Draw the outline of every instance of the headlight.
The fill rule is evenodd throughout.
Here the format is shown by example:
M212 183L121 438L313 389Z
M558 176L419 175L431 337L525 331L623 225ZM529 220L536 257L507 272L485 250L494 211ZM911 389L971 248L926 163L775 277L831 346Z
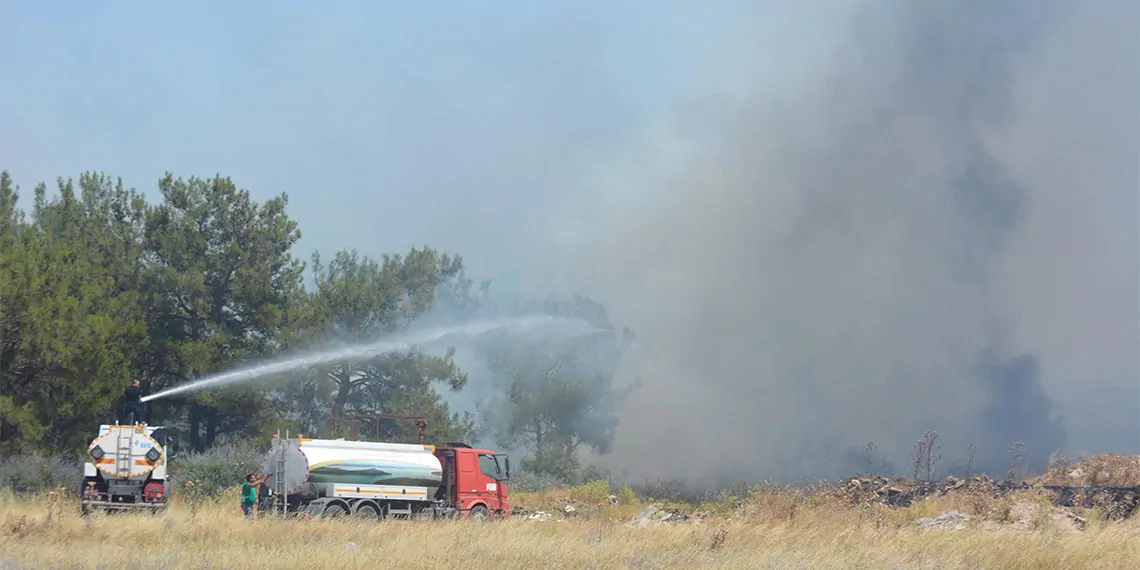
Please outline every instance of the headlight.
M96 445L95 447L91 449L90 454L93 459L97 462L103 458L105 454L100 446Z
M152 447L145 455L146 459L151 462L156 462L159 458L161 454L157 449Z

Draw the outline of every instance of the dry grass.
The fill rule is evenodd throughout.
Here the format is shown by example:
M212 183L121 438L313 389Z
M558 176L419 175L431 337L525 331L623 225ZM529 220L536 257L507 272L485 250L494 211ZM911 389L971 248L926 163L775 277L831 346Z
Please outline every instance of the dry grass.
M467 522L390 522L374 524L334 521L244 520L235 502L206 506L195 514L174 505L167 514L78 517L73 502L37 503L3 500L0 504L0 568L232 568L271 565L276 568L422 568L461 567L466 569L567 568L856 568L917 569L1140 568L1140 525L1135 521L1092 524L1082 533L1050 525L1046 519L1032 531L1008 525L988 529L978 525L962 531L915 531L913 521L945 507L970 505L924 504L901 511L878 506L855 508L824 502L803 504L787 497L759 496L732 518L708 518L704 524L662 524L638 529L623 524L634 505L602 506L575 520L556 522L512 521L480 524Z

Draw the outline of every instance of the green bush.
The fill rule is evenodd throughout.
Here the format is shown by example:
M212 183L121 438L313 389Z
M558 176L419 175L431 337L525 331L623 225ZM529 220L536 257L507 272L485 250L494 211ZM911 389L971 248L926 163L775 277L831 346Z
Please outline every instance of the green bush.
M608 480L594 480L574 488L571 492L571 496L576 500L588 503L600 503L607 502L610 494L610 486Z
M83 464L64 457L55 457L36 454L10 456L0 461L0 489L5 489L17 495L21 495L65 488L73 492L79 492L83 476Z
M172 460L169 470L172 481L172 494L177 494L192 504L196 504L221 497L227 490L242 484L249 473L261 473L263 453L253 446L240 444L227 444L217 446L205 452L182 456Z
M625 485L618 491L617 496L619 504L625 505L636 504L638 500L636 495L630 486Z
M509 483L511 492L527 492L532 493L543 492L555 489L567 488L567 486L564 482L552 476L535 474L525 471L516 471L511 474L511 479Z
M578 459L574 455L567 456L559 452L545 452L540 450L532 457L521 460L521 470L543 478L550 478L566 483L571 483L575 479L579 469Z

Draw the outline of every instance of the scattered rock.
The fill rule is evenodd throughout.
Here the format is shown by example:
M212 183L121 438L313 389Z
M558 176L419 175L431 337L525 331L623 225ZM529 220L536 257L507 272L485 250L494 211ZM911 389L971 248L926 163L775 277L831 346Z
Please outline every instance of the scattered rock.
M1099 508L1107 520L1124 520L1140 509L1140 488L1099 488L1065 487L1057 490L1058 494L1057 504L1063 507Z
M563 509L564 514L568 517L572 517L577 516L577 508L571 504L566 504Z
M1102 455L1087 459L1074 466L1064 465L1053 468L1034 480L1046 486L1063 487L1100 487L1123 488L1140 488L1140 455Z
M683 522L701 522L700 518L694 516L674 509L660 509L653 505L648 505L633 521L628 522L626 526L646 526L652 524L657 524Z
M653 505L649 505L632 521L626 525L629 526L646 526L652 523L654 515L657 513L657 508Z
M1075 532L1082 531L1086 525L1086 519L1077 515L1067 508L1059 507L1044 507L1038 504L1027 502L1017 502L1011 509L1009 515L1013 526L1021 530L1034 530L1044 522L1051 520L1058 528Z
M630 567L636 570L642 570L650 567L651 560L644 554L639 554L627 559L627 561Z
M1014 504L1011 508L1009 514L1013 526L1021 530L1033 530L1037 525L1038 518L1037 517L1039 510L1036 504L1022 501Z
M1052 468L1041 476L1021 482L1001 481L982 475L961 479L951 476L939 481L929 482L911 478L891 478L870 474L858 475L839 486L823 489L822 493L858 504L880 503L891 506L906 507L931 496L944 496L951 493L973 495L980 497L999 498L1016 491L1042 487L1053 494L1052 500L1055 505L1065 507L1098 508L1108 520L1122 520L1140 511L1140 455L1123 456L1101 455L1075 465L1065 464ZM1022 526L1031 524L1023 520Z
M553 517L551 513L539 510L534 510L523 507L512 507L512 517L527 520L542 522L550 521Z
M964 479L949 477L939 482L927 482L912 478L890 478L873 475L863 475L850 480L844 487L831 490L828 494L847 499L855 504L880 503L892 506L906 507L928 496L941 496L951 492L966 492L997 496L1016 488L1027 488L1026 484L998 482L983 475Z
M1060 507L1054 509L1053 514L1054 521L1062 528L1074 531L1083 531L1086 525L1086 519L1077 515L1067 508Z
M965 530L971 517L958 511L951 511L934 518L922 518L917 521L917 528L922 529Z

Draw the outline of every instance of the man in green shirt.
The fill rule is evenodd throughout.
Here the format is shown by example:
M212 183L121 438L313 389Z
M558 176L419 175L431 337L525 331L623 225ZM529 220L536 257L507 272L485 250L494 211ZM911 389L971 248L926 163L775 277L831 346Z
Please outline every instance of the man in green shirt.
M246 481L242 486L241 493L241 504L243 512L247 518L254 518L254 506L257 501L257 487L266 480L266 476L256 476L253 474L247 474Z

